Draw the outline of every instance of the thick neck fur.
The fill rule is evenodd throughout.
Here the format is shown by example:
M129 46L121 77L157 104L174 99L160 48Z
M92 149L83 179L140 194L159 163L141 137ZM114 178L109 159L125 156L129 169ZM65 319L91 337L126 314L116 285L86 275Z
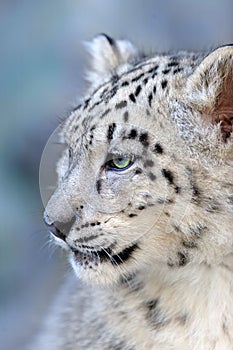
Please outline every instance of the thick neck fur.
M119 312L134 301L132 310L130 306L125 309L129 311L128 317L136 323L141 319L141 333L144 327L147 341L145 341L143 349L155 349L152 344L156 344L158 340L160 345L159 349L180 349L186 346L186 349L198 350L231 349L232 336L231 331L233 324L233 267L233 255L229 255L225 260L224 264L209 265L205 264L193 264L180 268L170 268L162 264L148 267L137 273L122 285L118 291L114 294L120 305ZM131 332L131 328L127 326L127 337ZM143 335L134 334L143 341ZM149 328L150 337L146 332ZM137 340L140 345L140 339Z

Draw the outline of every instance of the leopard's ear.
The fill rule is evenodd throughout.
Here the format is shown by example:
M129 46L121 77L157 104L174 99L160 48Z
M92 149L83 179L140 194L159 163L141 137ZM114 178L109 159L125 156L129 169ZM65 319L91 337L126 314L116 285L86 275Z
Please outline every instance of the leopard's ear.
M192 107L199 111L208 122L216 123L220 123L223 139L226 140L230 135L233 129L232 127L233 115L233 45L220 47L207 56L196 69L193 74L189 77L185 88L187 100L191 103Z
M115 40L105 34L101 34L96 37L90 42L85 43L87 50L89 53L91 58L90 61L90 67L86 75L86 78L90 84L92 88L94 88L108 80L116 73L118 67L126 63L129 63L135 60L138 55L138 50L134 47L132 43L126 40Z

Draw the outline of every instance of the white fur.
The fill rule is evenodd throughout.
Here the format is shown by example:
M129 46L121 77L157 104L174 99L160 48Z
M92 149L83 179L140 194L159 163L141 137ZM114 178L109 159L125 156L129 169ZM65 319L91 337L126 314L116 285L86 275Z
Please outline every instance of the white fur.
M85 42L85 46L87 50L91 57L90 64L90 69L86 73L86 77L87 81L91 84L92 90L104 82L109 80L112 75L116 73L119 67L131 62L135 60L136 57L138 57L138 50L134 47L132 43L126 40L120 40L114 41L114 45L112 47L104 35L99 35L90 42Z
M77 262L72 252L70 258L74 271L84 283L81 287L73 275L67 280L52 309L46 324L37 341L29 350L94 350L120 349L125 350L233 350L233 344L233 181L233 139L231 134L227 142L222 142L220 125L211 125L211 112L215 111L218 97L231 89L232 77L232 48L221 48L203 60L200 65L188 54L181 60L182 72L176 75L163 73L171 61L169 56L157 56L146 60L140 71L147 75L149 69L158 64L160 71L156 77L145 83L132 79L140 73L123 73L119 86L127 79L131 83L118 90L108 103L99 100L113 85L105 83L114 75L129 68L129 64L138 54L136 49L127 41L116 41L112 46L104 36L99 36L88 45L92 60L88 78L91 83L89 107L81 109L70 116L64 126L64 139L76 156L69 169L66 151L58 165L59 185L45 209L50 222L68 222L75 216L75 221L66 238L67 245L85 253L86 257ZM114 247L110 257L116 256L137 242L139 247L125 263L112 264L89 254L90 250ZM110 154L134 155L135 163L121 174L106 170L104 163ZM148 150L139 139L131 140L126 137L133 129L140 135L146 132L149 142ZM127 99L128 123L122 122L123 110L116 108L116 104ZM127 97L136 91L139 83L143 87L135 103ZM148 99L156 84L156 95L149 106ZM157 154L152 151L158 142L164 151ZM114 137L107 139L109 127L114 125ZM160 82L167 78L168 89L163 89ZM112 111L104 118L99 118L108 108ZM170 178L162 175L164 170L171 170ZM96 191L97 180L101 180L101 191ZM152 162L148 168L145 164L148 160ZM122 277L126 279L125 283L119 282ZM134 218L129 216L133 213L138 213ZM199 65L194 70L191 65ZM98 91L91 93L99 85ZM73 132L78 124L78 132ZM136 275L130 280L130 274Z

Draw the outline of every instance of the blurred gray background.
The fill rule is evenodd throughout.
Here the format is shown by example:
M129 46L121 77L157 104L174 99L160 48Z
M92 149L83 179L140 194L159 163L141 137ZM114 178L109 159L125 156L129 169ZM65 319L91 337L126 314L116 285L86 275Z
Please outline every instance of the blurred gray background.
M0 104L1 108L0 127L0 153L1 157L0 170L0 335L2 350L24 350L26 342L35 332L68 268L62 253L48 245L48 234L42 223L43 206L40 199L38 175L41 154L49 136L60 122L78 102L78 97L82 92L83 81L82 77L85 58L82 42L90 39L97 34L104 32L114 37L130 39L136 45L150 53L154 51L162 52L170 50L185 49L200 50L233 42L233 0L153 0L39 0L0 0Z

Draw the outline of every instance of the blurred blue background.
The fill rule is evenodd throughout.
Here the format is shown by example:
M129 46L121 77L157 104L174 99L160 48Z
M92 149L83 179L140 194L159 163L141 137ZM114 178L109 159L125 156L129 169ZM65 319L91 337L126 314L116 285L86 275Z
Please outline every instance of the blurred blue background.
M176 49L204 49L233 42L233 24L232 20L233 4L231 0L197 0L193 1L185 0L91 0L0 0L0 105L1 109L0 126L0 195L0 329L1 349L5 350L24 349L26 343L36 330L68 267L61 253L48 246L48 235L42 223L43 207L40 198L38 182L40 157L48 137L60 122L78 102L78 96L82 93L83 83L82 77L85 55L82 42L90 39L97 34L104 32L114 37L131 39L135 44L148 52L156 51L160 52Z

